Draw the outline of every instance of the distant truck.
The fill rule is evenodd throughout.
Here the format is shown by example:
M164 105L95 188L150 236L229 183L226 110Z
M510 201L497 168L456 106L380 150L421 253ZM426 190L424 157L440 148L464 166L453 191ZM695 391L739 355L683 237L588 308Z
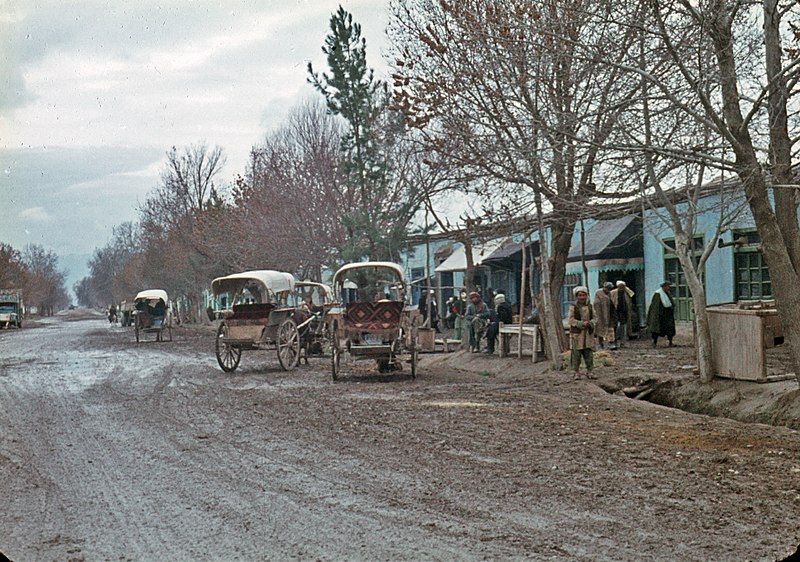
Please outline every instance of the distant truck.
M17 328L22 328L22 320L24 307L21 292L13 289L0 289L0 327L7 328L13 326Z

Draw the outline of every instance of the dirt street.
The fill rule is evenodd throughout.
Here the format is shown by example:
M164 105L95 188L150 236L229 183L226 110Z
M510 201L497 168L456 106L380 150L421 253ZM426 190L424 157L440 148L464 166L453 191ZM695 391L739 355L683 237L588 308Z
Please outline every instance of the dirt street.
M695 415L609 394L587 381L573 381L569 374L531 373L514 361L487 360L483 372L460 372L438 357L428 357L417 381L401 376L378 376L368 369L333 384L324 359L290 373L280 372L274 353L244 353L240 370L227 376L217 367L209 329L178 329L173 343L134 344L132 332L97 319L73 321L63 316L20 331L0 331L0 492L5 502L0 514L0 551L13 560L375 559L696 560L776 560L791 554L800 542L800 434L790 429Z

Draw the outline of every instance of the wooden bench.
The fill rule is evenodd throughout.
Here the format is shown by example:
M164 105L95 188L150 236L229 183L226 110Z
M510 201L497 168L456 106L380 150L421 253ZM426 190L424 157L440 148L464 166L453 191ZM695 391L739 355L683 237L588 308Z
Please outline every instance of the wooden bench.
M510 341L512 336L519 336L518 341L517 352L521 357L522 341L525 337L531 337L531 346L532 362L536 362L538 357L538 353L543 351L539 327L538 325L524 325L522 328L522 337L520 337L520 329L519 325L505 325L501 322L499 330L499 353L500 357L507 357L510 352Z

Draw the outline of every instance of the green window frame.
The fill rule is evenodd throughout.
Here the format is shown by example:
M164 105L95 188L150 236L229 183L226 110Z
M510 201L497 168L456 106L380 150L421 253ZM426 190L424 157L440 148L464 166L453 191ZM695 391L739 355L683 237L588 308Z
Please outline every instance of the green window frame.
M664 264L665 280L670 282L672 286L671 294L675 303L675 319L678 321L693 321L695 316L694 313L694 305L685 275L680 264L678 257L674 252L668 252L665 248L664 253ZM704 247L704 237L700 235L693 236L693 253L696 257L702 254ZM674 238L663 239L664 244L668 247L674 249L675 245ZM703 284L705 287L705 271L702 275Z
M761 251L758 247L746 246L734 249L734 293L737 300L755 300L772 298L772 284L768 267ZM734 231L734 238L744 236L749 244L760 245L760 238L756 230L750 230Z

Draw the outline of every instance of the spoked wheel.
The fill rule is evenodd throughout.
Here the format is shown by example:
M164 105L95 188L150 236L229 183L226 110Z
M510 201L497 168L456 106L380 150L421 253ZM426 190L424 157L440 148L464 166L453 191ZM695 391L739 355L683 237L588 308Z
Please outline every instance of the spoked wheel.
M334 330L331 336L331 368L332 380L336 381L341 371L340 365L341 359L341 349L339 346L338 338Z
M296 323L291 318L284 321L279 327L278 332L277 345L278 357L281 367L286 371L294 369L299 360L300 354L300 341L299 334Z
M418 352L417 330L415 326L411 332L411 356L410 360L411 368L411 372L412 380L416 378L419 357Z
M226 373L235 371L241 359L241 349L230 344L224 341L228 334L228 328L225 323L221 323L218 329L215 346L216 356L221 369Z

